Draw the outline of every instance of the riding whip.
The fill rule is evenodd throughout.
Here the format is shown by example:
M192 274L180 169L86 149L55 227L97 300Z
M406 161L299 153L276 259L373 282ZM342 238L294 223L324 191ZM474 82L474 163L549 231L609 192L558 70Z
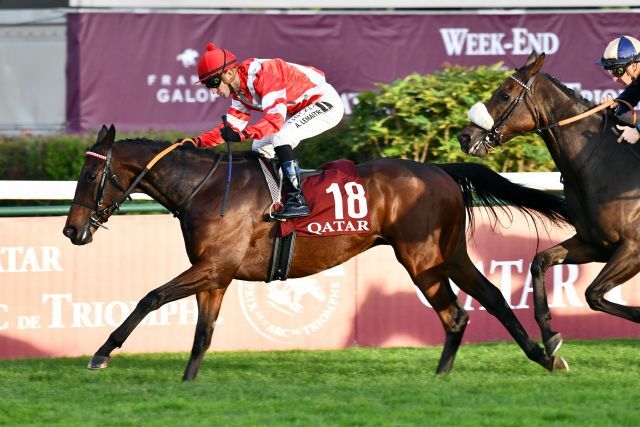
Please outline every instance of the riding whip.
M229 192L232 173L232 154L231 141L225 141L227 146L228 162L228 169L227 184L225 190L223 201L221 208L220 215L222 217L224 216L224 212L228 197ZM227 119L226 115L222 115L222 120L225 127L228 127Z

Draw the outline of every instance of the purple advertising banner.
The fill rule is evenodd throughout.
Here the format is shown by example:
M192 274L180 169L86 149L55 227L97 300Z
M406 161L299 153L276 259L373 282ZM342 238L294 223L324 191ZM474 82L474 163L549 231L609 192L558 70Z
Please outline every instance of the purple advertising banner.
M604 94L616 94L621 90L603 70L595 64L609 41L622 33L635 36L639 15L632 13L540 13L354 14L183 14L81 13L68 16L67 123L68 131L94 131L104 124L115 124L118 130L173 130L197 133L216 127L231 102L212 95L207 89L194 83L197 79L196 64L207 43L212 42L233 52L242 60L250 57L267 58L279 57L290 62L313 66L323 71L345 100L348 115L356 97L360 91L375 89L375 83L388 83L412 73L432 73L447 64L471 66L493 64L501 61L509 68L521 66L532 49L547 54L543 71L552 74L588 99L599 102Z

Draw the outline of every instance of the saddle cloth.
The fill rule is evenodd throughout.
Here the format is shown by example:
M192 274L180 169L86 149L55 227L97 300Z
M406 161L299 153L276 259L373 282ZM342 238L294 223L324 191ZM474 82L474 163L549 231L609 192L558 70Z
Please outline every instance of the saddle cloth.
M354 163L345 159L340 159L320 166L323 173L303 179L302 187L304 195L311 212L311 216L279 222L279 236L284 237L295 231L298 236L330 236L359 233L369 233L370 227L368 205L364 187Z

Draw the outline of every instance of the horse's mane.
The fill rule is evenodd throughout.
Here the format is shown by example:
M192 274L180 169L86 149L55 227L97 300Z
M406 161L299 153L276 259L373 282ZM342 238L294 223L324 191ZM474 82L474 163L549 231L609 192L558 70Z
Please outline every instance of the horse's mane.
M550 74L546 73L541 73L551 82L566 95L570 98L584 106L589 108L594 106L594 103L588 100L582 96L579 92L568 87L554 76Z

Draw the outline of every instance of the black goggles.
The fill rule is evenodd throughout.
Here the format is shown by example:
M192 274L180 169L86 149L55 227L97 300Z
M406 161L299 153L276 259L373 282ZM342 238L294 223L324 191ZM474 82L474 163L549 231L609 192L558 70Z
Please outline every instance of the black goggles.
M607 68L607 71L613 76L617 78L618 78L622 77L625 73L627 69L630 64L624 64L626 65L622 65L610 68Z
M214 89L219 87L222 81L221 73L219 74L213 75L213 76L202 82L206 87L210 89Z

